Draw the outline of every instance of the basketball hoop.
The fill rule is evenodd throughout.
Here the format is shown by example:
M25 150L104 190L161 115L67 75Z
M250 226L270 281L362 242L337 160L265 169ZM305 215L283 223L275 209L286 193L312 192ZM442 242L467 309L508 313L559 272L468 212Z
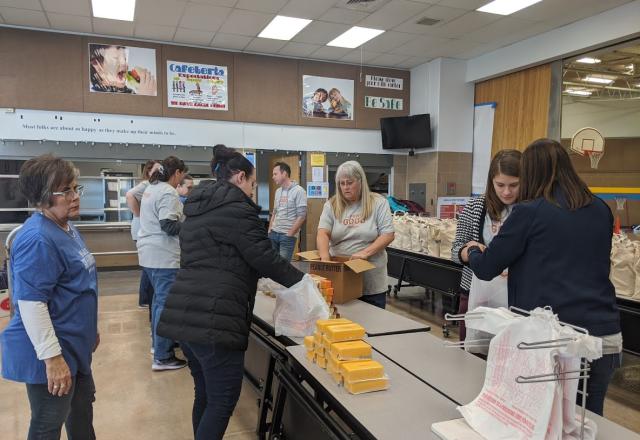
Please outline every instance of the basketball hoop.
M604 155L604 151L583 150L585 154L589 157L592 169L597 169L600 160Z

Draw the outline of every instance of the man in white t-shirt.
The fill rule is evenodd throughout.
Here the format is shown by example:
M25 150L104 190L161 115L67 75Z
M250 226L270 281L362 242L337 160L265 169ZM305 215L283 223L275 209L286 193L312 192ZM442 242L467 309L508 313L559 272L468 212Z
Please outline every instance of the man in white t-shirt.
M307 200L305 190L299 185L290 179L291 169L285 162L277 162L273 170L272 177L275 183L279 187L276 191L274 199L274 205L269 226L269 237L275 250L284 258L291 262L298 234L306 218Z

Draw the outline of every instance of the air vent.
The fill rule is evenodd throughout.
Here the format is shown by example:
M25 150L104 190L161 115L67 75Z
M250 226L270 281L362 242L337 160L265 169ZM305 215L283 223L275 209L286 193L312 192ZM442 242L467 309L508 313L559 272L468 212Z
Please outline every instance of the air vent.
M427 17L423 17L423 18L416 22L416 24L428 26L436 25L435 24L440 22L442 20L438 19L435 19Z
M361 4L366 3L370 3L375 1L377 0L348 0L346 4L349 5Z

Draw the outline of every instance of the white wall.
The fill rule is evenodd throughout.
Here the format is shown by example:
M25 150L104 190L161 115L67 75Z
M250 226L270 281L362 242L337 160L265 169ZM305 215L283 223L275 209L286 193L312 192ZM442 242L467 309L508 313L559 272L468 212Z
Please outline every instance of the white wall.
M586 100L578 100L568 97L564 97L562 107L561 138L570 138L579 128L590 127L598 129L606 137L640 137L640 100L598 102Z
M560 58L575 55L603 45L616 43L640 35L640 0L632 2L596 15L530 38L469 60L467 64L466 80L475 82Z
M410 114L430 113L432 136L432 142L435 150L440 151L472 152L473 125L474 85L465 82L466 61L440 58L432 61L416 67L411 70L411 97Z

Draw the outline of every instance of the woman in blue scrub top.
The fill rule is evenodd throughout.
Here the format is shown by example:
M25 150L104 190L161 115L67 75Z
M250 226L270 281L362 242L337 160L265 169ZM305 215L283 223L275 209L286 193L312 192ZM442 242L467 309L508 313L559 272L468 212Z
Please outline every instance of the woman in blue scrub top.
M68 440L96 439L92 424L95 389L91 369L92 354L100 343L97 328L97 278L95 261L77 230L69 221L79 216L79 203L83 188L76 181L77 173L72 163L50 155L44 155L29 160L22 166L19 178L20 189L31 205L40 209L23 224L12 245L11 258L13 289L12 301L15 313L0 339L2 347L2 376L6 379L25 383L31 410L31 418L28 439L60 439L62 424L66 426Z

